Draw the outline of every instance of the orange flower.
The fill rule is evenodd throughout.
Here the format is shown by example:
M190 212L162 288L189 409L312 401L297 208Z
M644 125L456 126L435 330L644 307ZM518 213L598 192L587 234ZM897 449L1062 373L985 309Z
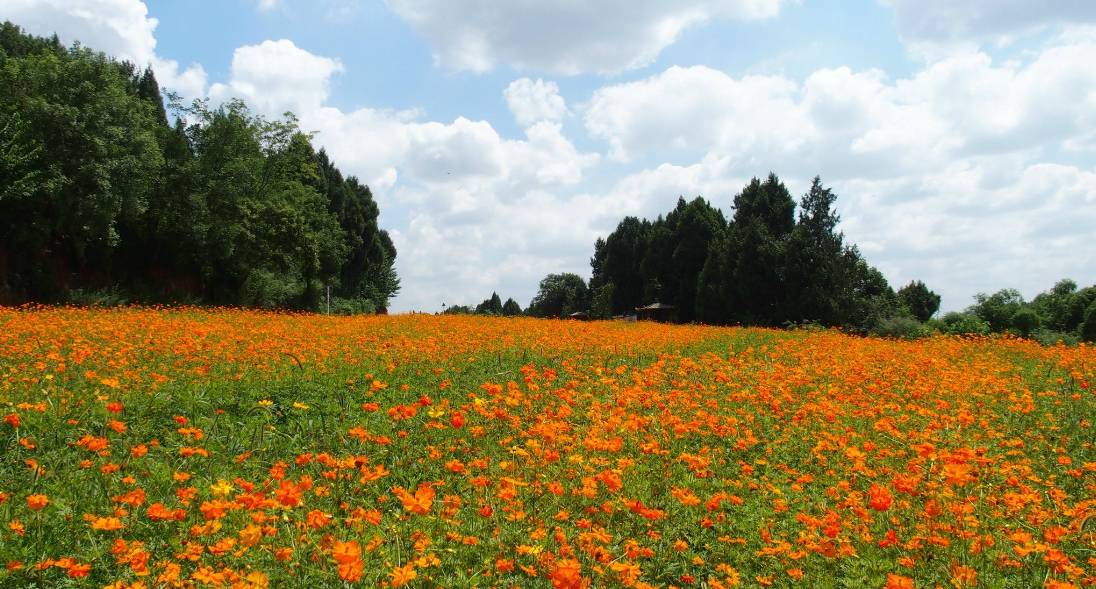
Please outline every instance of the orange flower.
M91 529L99 531L114 531L122 529L124 526L120 519L116 517L92 517L90 520L90 525Z
M420 515L425 515L430 512L436 493L430 484L422 483L417 488L413 496L402 487L393 487L392 491L400 500L404 509L412 513Z
M33 511L39 511L48 505L49 499L47 495L41 494L33 494L26 498L27 507Z
M75 563L68 567L66 574L72 578L82 578L88 576L91 569L91 565L87 563Z
M889 509L893 502L893 497L888 489L873 483L869 490L869 506L876 511L885 511Z
M390 573L392 587L401 587L409 583L417 577L417 573L413 565L410 563L402 567L395 567Z
M580 589L585 586L584 580L581 575L581 565L576 559L563 559L558 561L549 576L554 589Z
M915 586L911 578L894 574L888 574L884 589L915 589Z

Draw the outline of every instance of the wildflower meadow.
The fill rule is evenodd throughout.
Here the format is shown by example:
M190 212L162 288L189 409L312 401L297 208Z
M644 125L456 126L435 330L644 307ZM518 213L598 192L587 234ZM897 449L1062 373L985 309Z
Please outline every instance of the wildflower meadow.
M789 331L634 323L420 315L342 317L218 309L90 309L23 307L0 311L0 587L166 587L661 587L1076 588L1096 586L1096 347L1045 346L1012 337L937 337L908 341L855 337L832 331Z

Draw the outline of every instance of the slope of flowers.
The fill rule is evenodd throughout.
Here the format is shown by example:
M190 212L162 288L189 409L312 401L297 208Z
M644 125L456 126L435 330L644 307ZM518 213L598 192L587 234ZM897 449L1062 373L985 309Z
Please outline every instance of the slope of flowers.
M1069 587L1096 586L1096 393L1096 349L1048 347L1013 339L892 342L836 334L677 326L422 316L340 318L219 310L0 309L0 563L0 586L179 587L383 586L508 587Z

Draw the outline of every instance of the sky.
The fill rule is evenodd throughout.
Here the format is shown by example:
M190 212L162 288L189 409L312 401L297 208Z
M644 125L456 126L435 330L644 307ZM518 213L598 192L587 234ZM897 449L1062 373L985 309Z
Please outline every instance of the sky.
M587 278L594 243L628 214L651 218L671 210L679 197L703 196L730 216L733 197L752 178L776 172L798 200L816 174L838 194L839 229L896 288L918 279L943 296L942 310L962 310L976 293L1016 287L1028 299L1067 276L1086 286L1096 279L1096 1L1069 0L507 0L3 0L0 15L36 34L51 34L154 68L162 87L188 100L242 98L266 117L292 111L342 170L370 185L398 250L397 269L403 285L390 310L438 311L445 304L476 304L495 292L527 306L546 273L571 271Z

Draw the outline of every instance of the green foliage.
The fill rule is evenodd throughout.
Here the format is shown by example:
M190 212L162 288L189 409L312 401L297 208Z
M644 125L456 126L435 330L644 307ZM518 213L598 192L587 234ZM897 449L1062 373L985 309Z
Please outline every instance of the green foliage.
M201 100L185 107L172 98L175 123L170 126L158 83L150 68L141 69L78 46L65 50L58 42L25 35L16 26L5 22L0 28L0 140L0 302L83 300L88 292L123 291L145 301L188 301L318 310L328 285L337 298L366 301L382 310L400 288L394 265L396 250L389 236L376 225L379 211L368 188L352 177L345 179L323 151L317 154L291 114L274 121L253 114L238 99L214 110Z
M501 315L503 312L503 305L501 299L497 293L492 292L492 295L477 306L475 310L475 314L482 314Z
M333 297L331 301L331 313L338 315L369 315L377 312L377 308L375 304L372 300L365 298L352 299L337 297Z
M584 280L576 274L570 273L548 274L540 283L538 291L527 309L527 314L537 317L562 317L576 312L589 310L590 300L589 290Z
M508 298L502 305L502 315L507 316L519 316L523 312L520 305L512 298Z
M612 303L615 286L612 282L600 286L595 291L594 289L591 304L591 317L598 319L608 319L613 316Z
M898 339L917 339L931 335L932 330L919 321L913 318L900 316L884 319L871 329L871 333L877 336Z
M836 195L816 177L799 204L799 216L789 191L774 173L764 180L752 179L733 200L734 216L728 224L720 211L701 198L688 202L680 198L674 211L651 222L627 216L606 239L597 239L592 260L591 290L595 296L594 316L633 312L636 306L656 301L675 305L680 320L719 324L734 323L776 326L810 320L826 326L845 326L865 334L885 319L909 313L882 275L864 261L855 247L848 247L837 228ZM601 304L601 287L613 285L608 312ZM933 309L930 297L940 298L926 289L930 300L920 306Z
M1011 327L1013 317L1024 305L1023 296L1015 289L1003 289L991 295L980 293L975 296L976 303L967 310L976 315L988 324L991 331L1001 332Z
M985 335L990 333L990 328L989 324L973 313L948 312L939 320L942 332L951 335Z
M1093 301L1087 308L1084 315L1084 319L1080 327L1080 338L1084 341L1092 343L1096 341L1096 301Z
M1077 334L1049 330L1047 329L1036 329L1031 335L1032 339L1036 340L1041 344L1047 346L1061 344L1069 346L1077 344L1080 340Z
M1024 337L1028 337L1040 326L1040 317L1034 310L1028 307L1023 307L1016 311L1011 318L1011 326L1015 332Z
M929 320L939 308L941 300L941 296L931 291L922 281L914 281L896 292L901 301L917 320L924 322Z

